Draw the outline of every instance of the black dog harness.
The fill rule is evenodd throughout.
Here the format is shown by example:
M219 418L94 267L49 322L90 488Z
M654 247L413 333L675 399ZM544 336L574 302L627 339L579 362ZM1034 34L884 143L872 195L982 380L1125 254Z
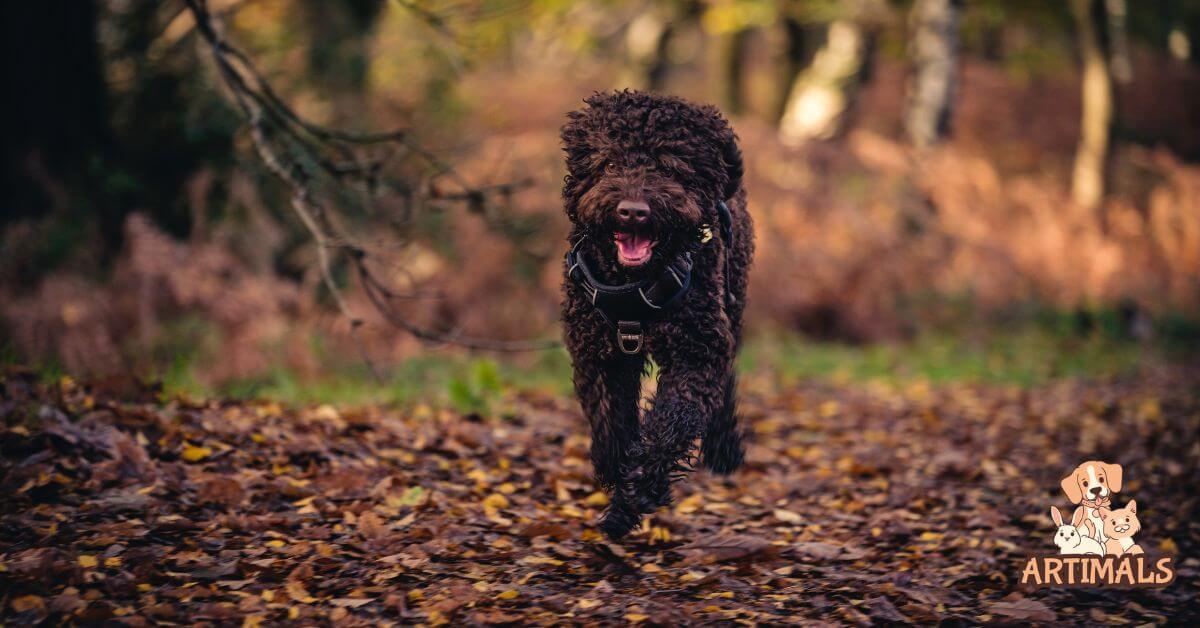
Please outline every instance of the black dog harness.
M693 264L691 252L686 252L666 266L658 276L619 285L610 285L599 282L577 249L584 239L580 239L566 255L567 274L590 296L590 301L609 325L615 328L619 347L623 353L634 355L643 349L644 325L659 316L683 298L690 289ZM719 200L717 207L721 235L727 249L732 241L732 217L726 204ZM700 234L700 241L703 245L713 239L710 225L703 225ZM728 293L728 249L725 257L726 275L726 292Z

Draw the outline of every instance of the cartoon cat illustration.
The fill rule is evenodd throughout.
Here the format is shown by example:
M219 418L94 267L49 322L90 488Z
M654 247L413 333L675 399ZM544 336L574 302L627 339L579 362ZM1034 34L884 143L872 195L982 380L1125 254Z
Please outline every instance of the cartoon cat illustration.
M1106 553L1111 555L1134 554L1143 554L1142 548L1134 542L1133 536L1140 531L1140 523L1137 517L1137 505L1135 500L1130 500L1125 508L1112 510L1106 508L1100 509L1100 516L1103 522L1103 530L1107 540L1105 544Z

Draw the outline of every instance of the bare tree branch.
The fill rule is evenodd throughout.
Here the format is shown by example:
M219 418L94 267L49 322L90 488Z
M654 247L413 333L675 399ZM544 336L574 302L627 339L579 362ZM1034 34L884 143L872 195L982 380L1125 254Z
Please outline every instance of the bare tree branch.
M407 131L399 130L385 133L353 134L327 128L302 118L281 99L247 56L223 38L204 0L183 0L196 20L196 30L208 45L223 84L246 119L256 151L267 168L292 190L291 206L315 242L322 280L342 315L349 321L352 333L374 375L380 376L357 335L364 321L353 313L343 296L332 273L329 249L343 253L356 270L366 295L378 311L389 323L426 342L493 351L524 351L554 348L561 344L555 341L508 341L462 337L457 333L428 329L413 323L397 311L390 301L406 297L394 293L371 272L367 262L367 251L334 230L323 204L312 190L311 177L296 159L287 159L272 146L267 127L268 121L325 169L341 173L358 173L364 170L379 171L382 161L361 166L350 145L400 144L429 164L437 176L447 176L461 191L435 194L438 199L463 201L469 204L484 204L492 194L508 195L518 188L530 185L528 181L473 187L450 165L412 141ZM324 158L322 148L339 152L344 162L336 163Z

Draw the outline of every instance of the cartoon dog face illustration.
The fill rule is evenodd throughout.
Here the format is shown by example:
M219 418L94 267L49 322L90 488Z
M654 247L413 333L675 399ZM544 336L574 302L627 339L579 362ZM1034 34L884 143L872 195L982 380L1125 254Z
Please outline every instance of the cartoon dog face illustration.
M1108 497L1113 493L1120 492L1122 484L1122 467L1118 464L1114 464L1097 461L1088 461L1082 463L1060 482L1063 490L1073 504L1079 504L1085 499L1091 501L1101 498Z

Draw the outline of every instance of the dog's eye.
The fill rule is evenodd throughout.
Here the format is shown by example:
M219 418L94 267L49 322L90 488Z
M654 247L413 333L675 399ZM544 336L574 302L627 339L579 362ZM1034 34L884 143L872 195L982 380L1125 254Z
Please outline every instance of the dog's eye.
M1102 483L1105 481L1103 477L1101 477L1100 479L1099 477L1099 482Z
M616 171L616 167L615 163L611 161L607 161L604 165L604 170L605 174L609 175L613 175Z
M1087 480L1083 480L1082 483L1083 486L1086 487L1088 486L1088 482Z

